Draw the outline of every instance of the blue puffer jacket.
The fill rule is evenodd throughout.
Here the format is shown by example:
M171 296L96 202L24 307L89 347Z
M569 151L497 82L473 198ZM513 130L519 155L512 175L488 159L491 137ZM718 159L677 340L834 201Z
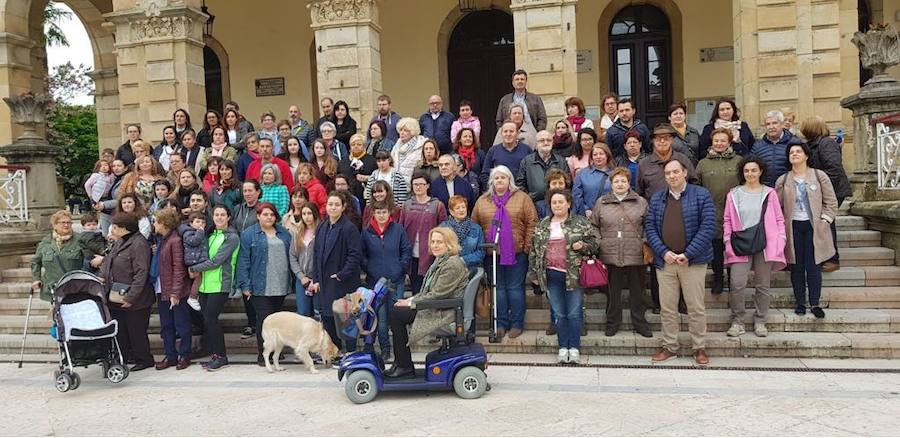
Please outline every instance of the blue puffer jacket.
M767 166L766 172L762 179L762 183L770 187L774 187L775 183L779 177L788 171L790 167L786 154L787 149L793 145L802 144L803 140L797 137L787 130L784 130L782 135L777 142L773 142L765 135L754 143L751 149L750 154L764 161Z
M241 233L241 244L237 264L237 279L236 286L239 291L251 291L253 295L264 295L266 290L266 277L268 258L268 245L266 236L259 224L255 224ZM291 240L290 234L282 225L275 223L276 235L284 244L284 252L283 256L287 265Z
M711 196L708 190L700 186L688 184L682 196L682 207L684 226L684 233L688 240L684 253L688 258L690 264L702 264L711 262L713 258L712 240L716 231L716 210ZM663 256L669 250L663 242L662 237L662 227L664 214L669 194L669 190L662 190L653 195L651 199L645 222L645 236L654 254L654 265L661 269L665 264Z
M450 137L451 128L455 118L452 113L443 110L435 120L428 111L419 117L419 123L421 130L421 135L426 137L433 138L437 141L441 154L452 152L452 141Z
M395 285L402 284L405 278L405 267L409 265L412 257L412 246L402 226L391 222L385 231L383 237L379 237L370 224L362 233L362 267L367 276L367 283L370 288L382 277L392 281Z

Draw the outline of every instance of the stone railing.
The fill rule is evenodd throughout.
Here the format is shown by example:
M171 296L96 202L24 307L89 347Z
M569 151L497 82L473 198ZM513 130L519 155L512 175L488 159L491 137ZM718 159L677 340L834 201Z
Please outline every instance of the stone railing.
M900 113L896 113L873 120L875 128L877 151L878 189L900 189Z
M28 168L27 166L0 166L0 169L8 171L6 175L0 176L0 225L4 225L18 223L25 223L29 221L26 175Z

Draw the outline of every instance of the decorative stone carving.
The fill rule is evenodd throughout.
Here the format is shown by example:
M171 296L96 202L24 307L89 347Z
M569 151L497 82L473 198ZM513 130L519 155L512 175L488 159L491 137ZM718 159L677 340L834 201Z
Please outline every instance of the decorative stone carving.
M183 16L173 16L171 17L152 17L146 20L137 21L131 23L131 41L138 41L148 39L166 37L189 37L193 19Z
M313 25L321 25L340 22L351 22L374 19L373 12L376 0L320 0L312 1L308 6L311 10L311 19Z
M137 0L137 7L144 10L145 15L148 17L156 17L160 16L161 9L167 6L168 0Z
M864 33L856 32L850 41L859 49L861 62L864 68L872 71L873 77L864 85L886 82L897 82L885 73L886 69L900 63L900 36L895 28L889 25L874 26Z
M47 112L53 100L49 97L44 95L35 95L30 92L13 97L4 97L3 99L9 107L11 112L11 116L14 122L23 126L24 132L21 136L17 138L17 141L28 139L44 139L37 132L37 127L45 124Z

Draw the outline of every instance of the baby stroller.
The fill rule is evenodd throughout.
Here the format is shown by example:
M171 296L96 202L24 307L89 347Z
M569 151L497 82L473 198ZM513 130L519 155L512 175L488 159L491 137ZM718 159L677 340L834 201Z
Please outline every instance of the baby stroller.
M108 307L106 290L100 278L93 274L85 271L72 271L65 274L52 288L53 319L55 326L60 356L59 369L54 372L55 386L61 392L77 389L80 384L80 378L73 368L100 363L104 375L111 383L119 383L128 376L128 370L124 365L124 360L116 337L118 329L117 321L112 319Z

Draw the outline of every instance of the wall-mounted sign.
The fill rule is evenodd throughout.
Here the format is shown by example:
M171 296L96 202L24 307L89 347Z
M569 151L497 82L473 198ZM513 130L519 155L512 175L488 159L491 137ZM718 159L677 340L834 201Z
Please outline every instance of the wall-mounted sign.
M277 78L264 78L255 80L255 85L256 97L275 96L285 95L285 82L284 77L279 77Z
M732 61L734 58L734 50L733 46L729 46L725 47L700 48L700 62Z
M577 73L591 72L593 67L593 57L592 50L588 49L580 49L576 51L576 57Z

